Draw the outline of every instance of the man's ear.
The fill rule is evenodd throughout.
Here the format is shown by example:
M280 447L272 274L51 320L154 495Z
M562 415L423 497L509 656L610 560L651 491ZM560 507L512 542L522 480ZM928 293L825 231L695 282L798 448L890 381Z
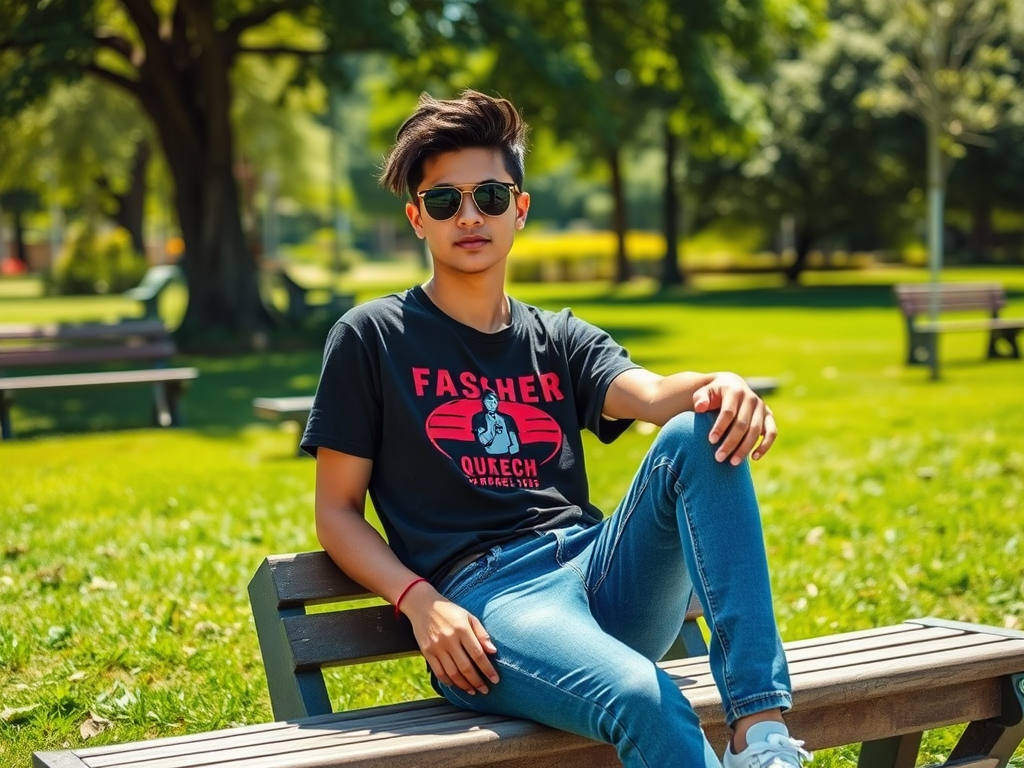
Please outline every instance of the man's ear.
M425 239L425 233L423 228L421 212L419 206L411 202L407 202L405 208L405 213L417 237L421 239Z
M530 203L530 193L522 192L515 197L516 209L515 229L522 229L525 225Z

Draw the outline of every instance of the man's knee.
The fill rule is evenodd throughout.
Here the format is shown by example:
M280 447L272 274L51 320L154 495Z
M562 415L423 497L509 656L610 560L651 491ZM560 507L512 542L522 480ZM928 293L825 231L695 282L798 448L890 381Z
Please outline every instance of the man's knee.
M690 453L693 449L700 449L709 455L713 455L713 448L709 440L709 436L717 415L717 412L705 413L697 413L688 411L679 414L671 418L663 427L658 436L658 441L670 444Z

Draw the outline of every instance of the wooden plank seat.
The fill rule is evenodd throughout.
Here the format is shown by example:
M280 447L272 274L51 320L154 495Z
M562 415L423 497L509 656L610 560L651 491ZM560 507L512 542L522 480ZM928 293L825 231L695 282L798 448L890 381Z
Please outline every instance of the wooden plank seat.
M134 743L34 754L36 768L172 768L229 766L233 768L319 768L329 766L428 768L608 768L619 764L612 747L516 718L474 714L435 699L334 713L323 689L322 668L333 664L363 662L417 653L406 619L396 619L388 606L358 604L353 609L305 615L305 605L363 600L367 593L344 576L322 552L267 557L250 584L250 594L277 722ZM970 723L943 766L963 768L1005 768L1024 735L1024 632L923 618L897 625L786 643L794 690L794 707L786 716L791 728L813 750L861 742L860 768L913 768L924 729ZM727 736L721 704L705 655L660 661L693 705L713 745L723 748ZM684 645L693 653L701 652L702 641L691 611Z
M905 321L907 336L906 362L910 365L931 365L933 357L938 355L938 336L943 333L988 331L986 359L1010 358L1018 360L1021 356L1017 335L1024 327L1024 318L1005 318L999 316L1006 303L1006 291L1002 285L994 283L941 283L936 285L924 284L896 284L893 291ZM968 319L930 319L933 289L936 296L938 313L963 312L983 312L988 316Z
M161 426L175 426L181 423L180 400L188 382L198 376L196 368L171 368L167 365L176 353L176 346L160 320L130 320L114 324L97 323L32 325L28 324L0 325L0 436L9 440L13 435L11 412L15 392L50 388L65 389L88 386L105 386L125 384L153 384L153 422ZM152 367L129 370L81 370L40 373L39 369L92 367L119 363L147 363ZM11 369L28 369L28 374L10 375Z

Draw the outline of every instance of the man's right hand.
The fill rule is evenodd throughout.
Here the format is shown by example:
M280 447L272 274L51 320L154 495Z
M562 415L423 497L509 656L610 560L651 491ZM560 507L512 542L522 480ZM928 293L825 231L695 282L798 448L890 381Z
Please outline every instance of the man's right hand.
M413 587L401 602L401 610L410 620L416 640L431 670L441 683L460 689L470 695L488 692L487 680L495 684L499 682L499 676L487 654L495 654L497 650L479 619L461 607L443 597L426 581Z

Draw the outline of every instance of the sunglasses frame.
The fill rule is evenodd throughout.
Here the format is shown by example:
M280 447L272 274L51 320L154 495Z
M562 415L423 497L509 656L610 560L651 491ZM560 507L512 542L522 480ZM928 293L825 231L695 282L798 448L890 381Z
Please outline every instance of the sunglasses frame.
M461 210L466 194L474 195L479 188L490 185L495 185L507 188L511 194L509 205L511 205L517 195L522 193L515 182L486 181L475 185L468 189L462 189L453 185L446 185L436 186L416 193L417 198L423 201L423 208L427 216L436 221L448 221L455 217ZM461 194L459 205L449 217L439 218L433 215L425 200L425 196L433 190L454 190ZM507 212L508 207L499 213L490 214L482 210L474 197L474 204L481 214L490 217L498 217Z

